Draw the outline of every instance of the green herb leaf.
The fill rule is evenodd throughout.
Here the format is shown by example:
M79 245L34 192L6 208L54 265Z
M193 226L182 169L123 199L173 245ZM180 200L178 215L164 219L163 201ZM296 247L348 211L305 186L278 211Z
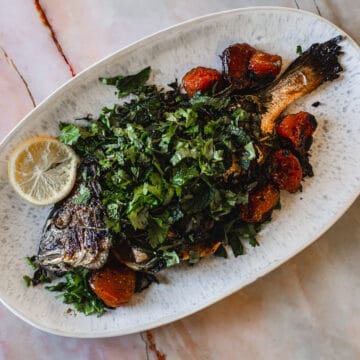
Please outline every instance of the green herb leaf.
M178 168L175 174L172 179L172 183L178 185L182 186L183 185L188 181L194 178L199 176L198 168L195 166L188 167L184 165Z
M69 145L74 145L78 140L80 136L80 128L74 125L70 124L65 126L61 127L59 138L62 143Z
M243 254L244 253L244 249L240 238L235 234L228 239L230 240L228 240L233 252L234 256L236 257Z
M180 141L179 140L176 146L176 150L174 154L171 158L170 160L171 164L175 166L176 165L182 160L186 158L192 158L196 159L198 152L196 148L191 147L189 143Z
M232 114L232 115L235 119L236 122L241 122L249 120L250 116L250 114L244 110L240 108L237 108Z
M297 55L301 56L303 53L302 47L299 45L297 45L296 50Z
M34 259L35 261L34 257L31 258L28 256L25 258L28 265L31 266L32 269L35 270L39 267L38 266L35 262Z
M184 199L183 206L184 210L191 214L197 213L203 210L213 201L216 191L205 184L199 184L194 190L194 194Z
M23 279L26 287L30 287L31 283L31 278L29 276L25 275L24 277L23 275Z
M252 142L249 142L249 143L244 146L246 147L244 147L248 154L248 160L252 160L256 158L256 152L254 146Z
M100 317L105 311L105 307L101 300L92 292L89 286L88 281L89 269L78 268L65 274L65 281L52 286L45 286L50 291L62 292L56 297L62 297L65 304L72 304L76 310L87 315L97 314Z
M121 98L126 96L132 93L136 93L140 89L141 89L148 80L150 76L151 69L150 67L146 67L138 73L133 75L125 76L118 76L107 78L100 78L101 82L107 85L113 85L117 87L118 93L118 97Z
M89 189L82 183L79 188L78 195L78 196L74 198L74 203L77 204L87 204L91 197L91 193Z
M134 229L144 229L148 226L148 221L149 213L147 208L142 208L144 209L138 209L131 211L128 215L128 217Z
M162 255L166 262L166 267L170 267L176 265L180 263L180 260L178 254L174 251L163 251L163 255Z
M247 224L238 230L243 238L249 240L249 244L254 247L259 246L259 244L256 238L257 233L260 231L261 227L261 225Z
M177 128L177 124L172 122L168 128L166 133L162 135L161 140L159 144L159 146L164 153L168 152L168 150L169 144L175 133Z
M162 218L157 218L153 217L149 223L148 236L149 234L149 242L152 248L155 248L162 244L165 240L167 236L170 227L169 224L165 223Z
M204 95L200 95L199 93L195 93L193 97L191 98L190 103L193 105L193 109L196 110L202 107L208 107L213 108L217 110L221 110L225 108L229 105L230 99L231 98L216 98Z
M214 152L215 150L214 146L214 142L212 138L211 138L207 140L204 145L202 151L203 156L208 160L212 160L214 156Z

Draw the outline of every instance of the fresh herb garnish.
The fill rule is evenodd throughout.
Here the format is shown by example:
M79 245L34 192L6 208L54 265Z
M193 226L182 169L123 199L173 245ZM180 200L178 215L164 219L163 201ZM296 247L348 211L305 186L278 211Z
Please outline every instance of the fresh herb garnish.
M168 91L145 84L150 75L150 68L146 68L137 74L124 77L100 78L103 83L116 86L119 97L133 94L129 101L102 110L98 120L87 119L87 125L61 125L61 140L71 145L82 158L92 158L99 163L104 180L103 202L107 210L106 223L117 236L146 250L151 250L169 266L177 262L182 249L186 248L188 241L195 243L211 238L212 229L222 227L225 222L233 221L237 228L243 225L239 217L239 205L247 203L248 185L258 180L260 171L249 171L256 160L255 144L259 141L259 118L250 114L240 107L234 108L227 96L215 97L209 94L197 93L191 98L181 92L178 83L173 83ZM90 191L83 185L79 189L78 203L87 203ZM228 240L236 256L242 252L242 245L235 246L235 240ZM177 234L176 241L168 236L170 230ZM252 237L238 235L237 239L249 239L253 242ZM199 260L196 254L192 254L192 264Z
M299 45L297 45L296 50L297 55L300 56L303 54L303 51L301 46Z
M103 303L91 290L88 284L88 277L90 270L82 268L78 268L65 274L65 281L60 282L55 285L45 287L50 291L61 293L55 297L59 298L63 298L63 302L66 304L72 304L76 310L87 315L97 314L99 317L106 311Z
M152 85L145 85L151 73L149 67L134 75L99 79L105 84L116 86L119 98L132 94L128 101L102 110L98 119L84 118L82 124L60 124L60 141L71 146L82 159L88 159L99 164L97 176L102 182L102 199L105 211L104 221L111 234L114 243L123 241L146 254L150 265L145 270L156 272L162 268L176 265L185 257L189 264L196 264L206 252L201 250L211 249L215 243L222 242L221 246L217 248L216 255L226 257L225 245L229 245L236 257L244 252L242 241L248 240L252 246L258 245L255 237L260 227L246 224L240 220L239 209L248 202L248 194L266 173L256 162L260 128L259 117L252 115L239 106L235 106L230 97L196 93L191 99L182 92L177 82L169 85L170 90L159 89ZM88 281L91 271L81 267L64 273L65 280L45 288L58 293L65 304L72 304L79 313L103 315L106 307L91 290ZM85 206L90 201L92 189L88 187L88 174L84 171L78 176L79 185L74 202ZM24 275L24 281L27 286L53 280L45 269L38 267L34 258L26 258L35 271L33 278ZM143 289L157 279L144 272L136 288Z

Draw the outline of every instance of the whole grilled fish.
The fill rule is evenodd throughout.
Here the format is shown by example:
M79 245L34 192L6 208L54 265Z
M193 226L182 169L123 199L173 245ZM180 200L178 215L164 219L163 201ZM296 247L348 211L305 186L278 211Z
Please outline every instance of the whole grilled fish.
M108 258L111 245L110 236L105 226L104 220L105 214L101 201L101 188L96 178L96 165L88 166L91 180L84 182L91 198L85 203L79 203L81 185L84 184L79 181L68 198L54 207L45 225L41 239L38 260L41 266L53 271L65 271L78 266L93 269L101 268ZM254 89L247 95L232 95L232 85L217 95L231 95L235 101L235 107L241 107L246 109L255 105L256 113L260 113L261 121L261 130L265 133L272 133L280 115L294 100L311 92L323 83L338 78L342 68L338 61L338 57L341 53L339 43L343 37L339 36L320 44L314 44L291 64L280 77L268 86L261 89ZM120 247L115 246L112 250L115 256L129 267L141 271L161 268L156 254L151 254L132 244L124 242ZM216 251L221 242L212 243L202 242L193 247L183 248L179 259L186 261L189 257L189 252L195 249L202 256Z
M96 166L93 164L87 164L82 166L79 172L80 174L86 172L88 180L84 181L78 181L69 197L63 201L55 205L50 213L43 230L38 253L37 260L42 267L51 271L67 271L74 267L81 266L91 269L97 269L102 267L105 263L108 257L111 243L108 231L105 226L104 219L104 211L101 200L101 188L96 176Z

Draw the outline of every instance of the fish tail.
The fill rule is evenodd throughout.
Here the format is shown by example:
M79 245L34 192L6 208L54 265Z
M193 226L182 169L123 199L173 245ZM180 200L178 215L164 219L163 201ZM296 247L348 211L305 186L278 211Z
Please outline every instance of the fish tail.
M338 43L344 39L343 35L339 35L323 43L315 43L308 49L301 54L288 68L285 72L284 75L300 67L308 66L312 68L315 73L321 78L321 83L328 81L331 81L339 77L340 72L344 70L338 61L339 55L343 54L340 44Z

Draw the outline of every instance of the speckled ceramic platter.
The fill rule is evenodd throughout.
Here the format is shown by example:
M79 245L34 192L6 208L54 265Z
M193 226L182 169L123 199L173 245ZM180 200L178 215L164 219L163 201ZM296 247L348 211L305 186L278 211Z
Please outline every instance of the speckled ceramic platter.
M162 325L195 312L227 296L269 272L313 242L337 220L356 198L360 190L360 168L359 164L360 144L360 51L357 45L336 26L313 14L287 8L247 8L206 16L171 28L142 40L106 58L80 74L59 89L29 114L0 145L0 296L3 303L22 319L39 328L60 335L79 337L101 337L127 334ZM210 257L193 267L181 266L163 272L160 277L161 283L134 297L130 304L106 314L100 318L67 313L67 306L41 287L25 288L21 276L30 272L23 257L36 253L43 224L50 208L38 208L25 203L16 196L7 182L6 163L9 152L20 141L28 137L43 134L56 135L58 121L68 122L87 113L98 114L103 106L113 104L116 100L113 89L100 84L97 77L136 72L149 64L153 69L153 82L164 85L183 75L190 68L200 65L221 68L219 56L224 48L235 42L246 42L260 49L282 55L286 66L296 55L296 46L301 45L304 49L313 43L325 41L339 34L347 37L342 43L344 54L341 59L345 71L338 80L324 85L314 92L293 104L289 111L308 110L316 116L319 124L312 150L312 162L316 177L306 179L302 193L291 196L283 194L281 211L275 211L272 223L265 226L259 237L261 247L247 248L244 256L226 259ZM321 106L315 108L310 104L320 100Z

